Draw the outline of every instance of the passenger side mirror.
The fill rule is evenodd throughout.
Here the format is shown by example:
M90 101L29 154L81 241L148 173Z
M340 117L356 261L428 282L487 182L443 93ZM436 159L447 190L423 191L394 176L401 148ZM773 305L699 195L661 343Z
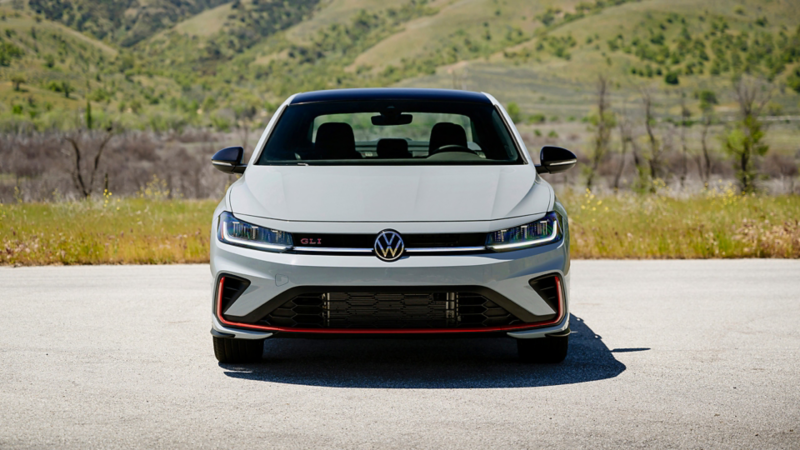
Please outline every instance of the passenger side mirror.
M241 147L228 147L217 152L212 158L212 163L215 168L225 173L229 174L236 173L240 174L244 172L247 165L241 162L245 150Z
M538 173L556 173L563 172L572 168L577 162L577 156L569 150L560 147L550 146L545 146L541 148L540 157L541 165L537 165L536 168Z

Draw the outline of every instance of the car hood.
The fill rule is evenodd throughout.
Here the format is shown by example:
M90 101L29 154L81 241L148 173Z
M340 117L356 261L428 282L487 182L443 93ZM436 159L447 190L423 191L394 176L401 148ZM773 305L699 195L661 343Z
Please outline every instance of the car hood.
M552 201L552 189L546 183L538 182L534 167L527 165L497 166L262 166L250 165L243 177L232 186L229 200L233 213L266 218L293 221L346 222L420 222L443 221L477 221L492 220L546 212Z

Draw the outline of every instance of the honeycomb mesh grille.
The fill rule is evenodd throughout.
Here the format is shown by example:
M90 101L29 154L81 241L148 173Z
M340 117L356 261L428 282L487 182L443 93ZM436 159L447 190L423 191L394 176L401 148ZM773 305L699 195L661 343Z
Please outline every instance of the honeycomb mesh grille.
M393 292L330 292L298 295L274 310L261 320L260 324L291 328L383 329L468 328L495 327L522 323L514 315L482 295L466 292L409 293Z

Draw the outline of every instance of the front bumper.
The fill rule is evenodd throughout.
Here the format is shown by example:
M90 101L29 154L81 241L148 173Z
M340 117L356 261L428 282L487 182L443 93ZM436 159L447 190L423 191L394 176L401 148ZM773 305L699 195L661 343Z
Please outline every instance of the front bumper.
M455 329L441 330L320 329L303 331L330 334L416 334L467 333L485 331L503 331L513 338L537 338L566 331L569 325L569 254L564 240L545 246L509 252L460 255L407 256L389 264L373 256L348 256L271 253L228 245L211 238L211 267L214 286L212 332L215 336L245 339L261 339L292 330L244 325L244 318L251 317L270 302L281 301L281 295L288 291L310 286L351 287L415 287L468 286L488 289L513 302L515 307L535 316L557 315L555 320L498 330ZM529 280L550 274L560 275L563 296L560 311L556 311L529 285ZM242 294L224 310L225 318L217 317L218 289L220 280L224 275L247 279L250 283Z

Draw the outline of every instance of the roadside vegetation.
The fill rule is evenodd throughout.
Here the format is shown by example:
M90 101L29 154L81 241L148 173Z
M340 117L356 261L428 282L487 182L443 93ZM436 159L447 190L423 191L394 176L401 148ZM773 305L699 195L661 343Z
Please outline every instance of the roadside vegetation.
M0 264L7 265L132 264L207 263L209 259L209 239L210 219L217 202L144 198L114 199L114 195L106 195L101 199L89 201L0 205Z
M631 194L598 196L590 192L564 194L560 198L566 204L570 215L571 256L578 259L663 259L748 258L800 258L800 196L766 196L739 194L732 185L721 191L710 191L689 197L674 197L666 195L643 195Z
M800 196L766 196L737 194L732 187L727 190L682 198L659 195L640 195L634 194L598 196L590 192L568 192L560 196L570 212L571 254L574 259L748 258L800 258ZM150 197L119 199L107 194L100 199L72 202L0 204L0 265L139 264L208 263L211 215L218 201L210 200L169 200Z

